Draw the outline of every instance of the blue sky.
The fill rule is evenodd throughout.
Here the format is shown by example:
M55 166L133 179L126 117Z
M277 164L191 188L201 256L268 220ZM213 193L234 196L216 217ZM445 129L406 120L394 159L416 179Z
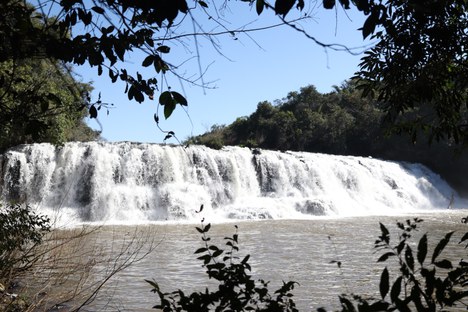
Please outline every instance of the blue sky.
M166 75L167 82L173 90L184 94L189 104L185 112L179 105L170 118L165 120L160 110L160 126L166 130L172 130L180 140L205 132L214 124L229 124L239 117L249 115L256 109L258 103L266 100L271 102L284 98L290 91L298 91L302 86L315 85L320 92L330 92L333 85L339 85L354 74L358 68L360 55L356 56L346 52L338 52L320 47L302 34L287 26L250 33L248 37L242 34L237 35L235 40L229 35L219 36L218 43L223 56L213 48L212 44L205 40L200 39L198 46L204 79L213 88L205 89L185 83L170 75ZM84 82L92 81L95 89L93 96L96 100L100 91L103 101L115 104L107 116L103 111L98 118L103 130L102 137L109 141L162 142L165 136L156 126L153 116L157 109L157 96L154 101L147 100L141 104L128 100L122 83L112 84L105 73L99 77L95 68L75 67ZM307 32L324 43L339 43L351 47L359 47L370 43L362 41L362 33L356 29L362 26L364 20L362 14L353 10L344 11L341 7L336 10L325 10L321 7L311 8L306 4L305 12L309 12L314 18L299 23ZM279 18L270 10L265 10L259 18L254 8L250 9L244 2L230 2L232 12L225 12L223 23L233 28L248 23L251 29L279 23ZM189 76L199 74L199 67L195 57L196 51L193 42L188 42L188 47L184 48L175 42L166 42L172 48L168 58L174 64L184 63L179 72ZM142 59L138 53L130 57L125 65L131 72L141 71L150 75L156 75L140 66ZM207 29L212 29L213 25L205 16L197 16L197 21ZM294 10L288 14L287 19L294 19L302 14ZM97 129L101 128L95 120L88 120L88 124ZM178 143L174 139L167 143ZM181 32L190 30L181 28ZM189 22L186 27L193 27ZM156 76L160 82L160 76Z

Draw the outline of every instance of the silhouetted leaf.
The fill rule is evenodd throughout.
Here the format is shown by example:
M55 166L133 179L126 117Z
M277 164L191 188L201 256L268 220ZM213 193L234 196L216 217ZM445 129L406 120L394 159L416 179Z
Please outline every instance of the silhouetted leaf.
M181 105L186 106L188 105L187 101L184 96L183 97L180 93L173 91L171 93L175 102Z
M302 11L304 7L305 3L304 4L304 0L298 0L298 4L296 5L297 9Z
M440 268L449 269L451 269L453 267L451 262L449 260L445 259L441 261L439 261L434 263L434 265Z
M400 293L401 289L402 276L399 276L394 283L392 287L390 295L392 302L396 302Z
M262 12L264 8L264 4L265 6L264 0L257 0L256 3L256 11L259 16Z
M373 13L366 19L362 28L363 39L365 39L371 34L374 32L377 23L377 19L376 16L373 11Z
M169 53L170 51L170 47L163 45L162 45L158 47L157 50L158 51L162 53Z
M467 231L461 239L459 243L460 244L466 240L468 239L468 233ZM466 248L468 247L468 243L467 246L464 247Z
M206 2L202 1L198 1L199 4L203 7L208 8L208 4L207 6Z
M395 256L395 253L393 252L388 252L384 254L380 257L379 258L377 261L378 262L383 262L387 260L390 256Z
M276 0L274 10L275 8L275 13L279 15L283 15L283 17L290 11L294 4L296 0Z
M95 7L92 7L92 10L99 14L104 14L105 12L103 8L97 6L93 6Z
M387 228L383 224L379 222L381 231L381 234L382 240L388 244L389 242L389 232Z
M450 240L450 239L454 232L453 231L448 233L447 233L444 238L440 241L434 250L432 257L431 263L434 263L436 259L440 254L446 246Z
M153 64L154 60L154 56L152 55L150 55L146 57L142 63L142 66L147 67Z
M216 251L220 249L218 247L214 245L211 245L207 248L214 251Z
M380 292L380 293L383 300L387 294L389 290L389 274L386 266L385 268L382 272L379 286Z
M211 261L212 257L209 255L204 255L197 258L199 260L203 260L204 264L205 265L209 263Z
M115 83L117 81L118 77L118 75L114 73L115 72L111 69L109 69L109 76L111 79L112 83ZM126 94L126 91L125 92Z
M426 257L427 253L427 236L425 233L421 238L419 242L418 247L417 258L419 263L422 264L424 261Z
M406 244L406 241L404 240L402 240L398 245L396 248L397 249L397 253L400 254L401 254L401 253L404 248Z
M97 114L98 114L96 107L93 105L91 105L89 109L89 112L90 118L97 118Z
M409 245L408 247L407 245L405 253L405 261L407 265L410 269L412 271L414 271L414 259L413 255L412 250Z
M356 311L351 301L344 297L340 296L339 299L341 304L343 308L343 311L352 312Z
M158 73L162 71L164 73L169 69L168 65L163 61L159 55L155 55L154 58L154 66L157 73Z
M174 102L170 91L166 91L162 93L161 94L159 98L159 103L164 106L165 105L171 104L175 104Z
M197 254L198 253L202 253L207 251L209 250L205 247L201 247L203 248L199 248L193 253Z
M142 103L144 100L144 96L142 92L138 90L135 90L134 95L135 100L139 103Z
M369 0L355 0L355 2L354 2L359 11L365 11L363 12L367 15L369 11Z
M187 13L188 11L188 6L186 0L175 0L177 1L179 10L183 13Z
M323 7L326 9L332 9L335 5L335 0L323 0Z
M350 1L348 0L339 0L339 1L344 8L346 9L350 9Z
M212 256L215 257L216 257L220 256L223 252L223 250L218 250L214 251Z
M173 102L169 102L164 105L164 115L166 119L170 117L176 106L177 105Z
M156 281L146 280L145 278L145 281L153 287L153 290L151 291L155 292L159 291L159 286Z

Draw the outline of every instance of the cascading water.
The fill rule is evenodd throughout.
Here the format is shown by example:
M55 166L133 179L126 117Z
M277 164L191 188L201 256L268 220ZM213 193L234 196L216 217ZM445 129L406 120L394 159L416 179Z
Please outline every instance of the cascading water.
M44 144L24 145L8 151L1 157L0 190L3 200L27 202L45 213L56 216L63 222L93 222L98 221L136 223L167 220L200 220L197 212L203 203L203 216L212 220L282 218L305 218L313 216L339 216L387 214L446 208L452 200L456 204L463 202L450 187L437 175L422 165L384 161L368 158L293 152L277 152L234 147L228 147L218 151L199 146L182 147L152 144L91 142L87 143L68 143L60 147Z

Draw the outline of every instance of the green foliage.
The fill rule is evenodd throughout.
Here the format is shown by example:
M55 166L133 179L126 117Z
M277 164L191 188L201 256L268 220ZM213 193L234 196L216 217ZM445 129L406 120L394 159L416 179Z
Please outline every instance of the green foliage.
M187 295L181 290L168 293L163 292L157 282L146 280L152 286L152 291L158 295L160 303L152 307L166 312L173 311L259 311L269 312L284 311L297 312L291 293L296 283L292 282L283 282L282 286L271 294L268 288L269 283L262 280L255 282L250 274L249 254L241 259L237 255L239 250L237 228L235 234L231 237L225 237L225 249L222 249L211 243L211 238L207 235L212 225L202 223L201 227L196 228L198 232L202 234L202 240L205 245L195 251L198 260L202 261L208 277L219 283L215 291L207 289L202 292L197 292Z
M376 101L369 98L362 98L360 91L356 90L353 83L349 82L334 92L326 94L321 94L312 86L305 87L298 92L290 92L286 98L274 105L268 102L259 103L255 112L248 117L238 119L233 123L220 129L215 128L203 135L192 138L192 142L209 146L216 145L214 141L221 142L225 145L237 145L278 150L291 150L343 154L370 155L369 148L377 144L379 137L383 137L380 122L383 113L379 108Z
M421 133L419 140L415 142L405 137L388 131L388 125L385 120L385 108L383 103L369 96L363 97L363 91L357 88L356 80L351 80L335 87L333 92L321 94L312 86L302 88L297 92L290 92L285 98L274 105L268 102L260 102L255 112L249 116L239 118L230 125L214 128L202 135L190 138L188 143L200 144L219 149L224 145L231 145L278 150L286 150L328 153L344 155L369 156L390 160L417 162L422 163L441 175L462 195L468 195L468 176L459 174L459 172L468 170L468 154L460 153L454 140L434 142L430 145L425 143L430 137ZM423 114L414 109L413 114Z
M202 136L191 137L184 142L186 144L193 144L204 145L213 149L221 149L225 145L226 145L225 141L225 137L226 126L222 125L213 125L208 133Z
M87 93L92 90L90 85L78 83L69 73L67 68L54 61L46 60L29 60L7 61L0 63L0 122L2 126L0 130L0 151L19 144L37 142L48 142L58 144L72 140L91 140L96 138L98 134L85 125L83 121L85 114L83 110L87 103Z
M161 93L159 100L160 105L164 106L164 115L166 119L170 117L170 116L174 110L177 104L179 104L183 106L187 106L188 105L187 101L180 93L173 91L166 91Z
M322 0L324 9L332 9L339 5L346 10L355 7L367 17L360 30L364 39L369 37L378 43L363 56L357 76L364 94L376 93L385 106L387 121L396 125L394 132L408 132L414 139L422 133L429 133L429 140L451 139L458 144L468 144L467 93L467 42L466 30L468 25L466 0L439 1L427 0L420 1ZM142 103L146 98L154 99L156 90L162 92L159 104L164 107L164 116L168 119L178 104L185 107L187 100L179 93L164 89L155 77L145 77L140 73L130 74L123 63L134 50L142 52L141 67L154 68L154 73L162 75L161 81L166 81L165 74L170 73L191 83L203 85L203 72L196 78L186 78L178 72L178 67L167 60L177 45L186 48L186 42L178 42L192 35L178 32L184 21L191 21L199 13L206 15L209 20L215 20L208 9L218 11L217 6L207 1L140 1L98 0L91 3L80 0L52 1L35 8L21 0L5 0L0 2L0 61L48 58L78 65L86 63L95 68L100 76L106 72L113 83L120 79L125 85L125 92L129 99ZM262 0L241 0L254 8L259 16L270 9L288 24L284 17L293 10L303 11L305 0L277 0L272 3ZM281 143L303 136L303 132L291 129L292 116L278 116L282 125L268 132L283 131L287 132ZM324 134L336 131L331 137L347 133L348 124L354 121L340 111L336 111L336 126L326 130ZM216 34L200 29L193 34L195 45L199 44L196 38L203 33L211 42ZM231 30L216 19L217 27L224 28L226 35L235 35L246 30ZM275 138L245 138L246 141L265 139L265 145L273 144ZM97 116L98 110L96 106L89 106L91 117ZM344 139L332 143L341 148L348 144ZM316 43L326 48L334 46L322 43L306 33ZM47 16L45 12L60 12L56 17ZM292 27L301 32L306 32L292 23ZM227 2L221 7L229 8Z
M368 18L360 29L364 39L369 37L378 43L361 58L360 70L356 75L365 94L376 92L378 99L386 103L386 118L388 122L395 125L393 131L410 133L414 140L423 132L429 134L429 143L433 140L452 139L458 144L468 146L468 113L467 100L468 94L467 57L466 53L468 46L466 31L468 27L468 3L463 0L439 1L428 0L420 1L384 1L362 0L354 1L340 0L339 4L345 9L349 9L351 3ZM289 0L276 0L274 8L276 14L285 16L296 4L300 11L304 6L303 1ZM334 9L336 0L322 0L324 9ZM263 1L257 0L257 13L260 15L268 4ZM419 113L414 114L415 107Z
M382 253L377 262L385 262L391 259L396 259L398 264L398 274L392 279L387 266L382 272L379 287L381 298L377 299L370 299L357 295L345 295L339 296L343 311L360 311L364 312L371 311L445 311L450 308L466 308L466 300L468 296L468 263L463 259L456 261L443 258L443 253L455 232L448 232L437 244L432 252L432 255L428 256L429 251L427 234L423 234L416 246L412 241L413 232L418 230L421 219L415 218L404 223L398 222L397 225L400 231L399 240L392 244L390 238L390 232L384 225L380 224L381 234L375 242L375 250ZM463 235L458 244L464 243L468 238L468 232Z
M362 29L364 37L369 36L378 43L361 58L360 71L355 75L360 79L359 86L365 94L373 92L385 103L386 119L394 127L393 131L397 133L405 132L410 134L414 141L423 133L429 134L429 141L435 140L452 139L455 143L466 146L468 142L468 115L467 111L468 79L466 68L468 63L466 53L468 46L466 31L468 24L467 12L468 4L464 0L438 1L425 0L416 2L410 1L386 1L381 4L374 4L371 0L366 5L370 13Z
M5 0L0 3L0 38L2 42L0 49L0 62L4 61L47 58L78 65L86 63L95 68L100 76L106 70L111 81L115 82L119 79L125 83L125 92L130 100L134 100L140 103L147 97L153 99L158 82L155 77L145 78L138 72L134 75L129 74L125 67L120 67L129 53L137 49L143 51L146 56L140 64L144 67L153 67L155 72L163 74L175 68L164 60L166 54L170 53L170 46L161 44L156 37L161 27L170 28L179 13L187 14L189 9L185 0L175 1L135 2L111 0L97 1L90 5L81 0L69 0L41 5L36 8L31 5L27 5L21 0ZM165 105L164 114L167 118L175 107L172 102L167 104L163 101L160 105ZM178 93L173 96L177 104L187 105L185 98ZM98 108L90 105L89 110L91 117L97 116ZM55 11L60 12L57 16L50 16L45 12ZM81 34L73 36L76 32Z
M449 308L466 308L466 300L468 296L468 263L462 259L457 261L443 257L444 251L453 236L454 232L447 233L436 245L430 256L427 233L421 237L417 245L412 242L413 232L418 230L421 219L416 219L396 223L399 230L398 240L393 243L390 233L386 226L380 223L381 234L375 242L375 250L382 254L376 262L385 262L391 259L397 259L397 269L392 265L382 270L379 286L380 298L376 299L358 295L342 294L339 299L343 312L410 311L445 311ZM249 264L250 254L241 259L237 255L239 250L237 228L233 237L226 237L225 249L221 249L212 243L208 235L211 225L202 226L195 229L202 234L203 246L195 251L198 260L202 261L208 277L220 283L214 292L207 288L202 292L194 292L187 295L180 289L169 293L163 292L157 282L148 280L153 292L158 295L160 303L152 307L166 312L179 311L298 311L292 298L295 282L284 282L282 286L271 295L268 288L269 283L261 280L256 284L248 272L252 269ZM459 245L468 241L468 231L459 241ZM390 271L397 271L396 275L392 278ZM317 311L324 312L322 307ZM459 247L466 249L468 245Z
M36 256L33 251L34 247L41 244L44 235L50 231L50 221L47 217L35 214L29 206L17 204L12 204L5 207L0 207L0 279L7 278L15 272L27 270L36 260Z

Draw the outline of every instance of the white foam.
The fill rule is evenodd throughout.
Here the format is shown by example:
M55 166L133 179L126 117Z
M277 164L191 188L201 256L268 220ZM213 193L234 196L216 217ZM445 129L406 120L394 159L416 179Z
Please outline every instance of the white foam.
M98 222L125 224L134 224L163 221L198 222L201 216L220 222L236 219L292 219L370 215L386 215L447 208L452 200L452 207L468 208L466 200L460 199L451 187L437 175L422 165L386 161L370 158L291 152L262 151L255 153L246 148L230 147L218 151L198 146L185 147L150 144L89 142L85 143L68 143L61 147L55 147L49 144L25 145L3 154L3 178L0 191L4 199L16 197L38 207L44 213L59 215L59 223ZM197 213L203 203L203 214Z

